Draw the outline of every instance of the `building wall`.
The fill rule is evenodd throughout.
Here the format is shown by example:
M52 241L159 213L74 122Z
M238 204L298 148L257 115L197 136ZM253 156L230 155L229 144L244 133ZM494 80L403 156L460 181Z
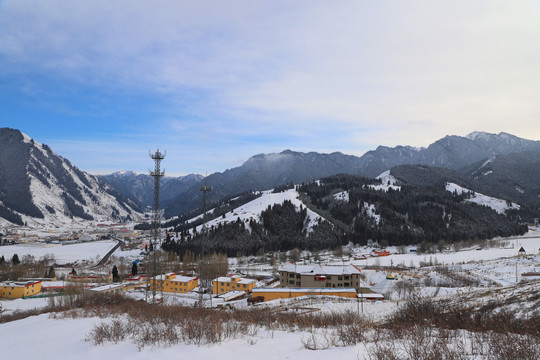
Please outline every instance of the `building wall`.
M360 274L344 275L328 275L324 276L316 275L307 275L297 274L293 272L281 271L280 274L280 287L296 287L319 288L354 288L358 291L360 288Z
M190 281L181 281L177 280L174 276L168 276L167 274L164 280L158 279L150 279L150 286L152 290L168 292L177 293L186 293L192 290L198 286L198 278Z
M216 280L212 281L213 289L213 294L220 294L228 292L232 290L241 290L246 292L246 294L249 294L255 286L255 281L248 283L241 283L241 281L246 279L236 279L231 278L231 281L218 281Z
M0 285L0 296L6 298L22 298L28 296L35 295L41 292L42 285L40 280L39 282L30 283L26 285L10 284Z
M322 295L331 296L335 296L351 298L356 298L357 296L356 291L352 291L345 289L342 291L338 291L326 292L322 289L296 289L292 288L288 291L278 291L271 289L266 289L254 289L252 293L252 297L259 296L264 296L264 301L268 301L278 299L298 297L300 296L315 295L321 296Z

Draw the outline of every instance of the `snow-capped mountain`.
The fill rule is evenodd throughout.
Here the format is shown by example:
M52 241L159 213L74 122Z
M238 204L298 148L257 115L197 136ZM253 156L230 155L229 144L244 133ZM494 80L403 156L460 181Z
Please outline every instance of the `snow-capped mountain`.
M409 146L397 146L393 148L382 146L359 157L336 152L329 154L295 152L288 150L278 153L254 155L241 166L208 176L206 180L214 190L209 194L208 201L215 202L225 197L253 190L266 190L289 183L299 184L303 182L309 182L323 177L341 173L374 177L396 166L408 164L417 164L456 170L496 156L527 151L540 151L540 141L526 140L506 133L494 134L483 132L475 132L465 136L447 136L435 142L426 148L417 148ZM198 186L194 186L178 196L166 210L165 215L169 217L187 213L201 206L202 196Z
M140 216L138 207L132 201L125 199L112 188L102 183L95 177L80 170L65 159L54 153L47 145L38 143L18 130L7 128L0 128L0 223L4 225L15 224L33 226L58 226L83 220L107 221L108 220L117 221L133 219Z

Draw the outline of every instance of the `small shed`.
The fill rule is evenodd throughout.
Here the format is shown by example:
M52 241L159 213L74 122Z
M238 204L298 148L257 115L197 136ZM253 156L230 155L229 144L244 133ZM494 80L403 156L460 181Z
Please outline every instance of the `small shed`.
M526 252L524 248L522 247L521 246L518 252L518 256L524 257L525 255L526 257Z

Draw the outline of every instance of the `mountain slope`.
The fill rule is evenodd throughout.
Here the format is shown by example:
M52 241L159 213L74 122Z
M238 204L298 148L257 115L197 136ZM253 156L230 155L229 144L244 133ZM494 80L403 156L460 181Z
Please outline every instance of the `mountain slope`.
M124 199L111 188L99 182L97 178L81 171L67 160L57 155L46 145L41 145L26 135L17 130L6 128L0 128L0 204L5 211L9 212L15 216L0 214L2 223L7 223L35 225L59 225L81 220L113 220L118 221L138 216L136 205L128 200Z
M131 171L121 171L106 175L99 175L98 178L112 187L121 194L135 201L140 205L144 207L152 207L154 198L154 178L146 174L137 174ZM199 184L203 180L203 175L193 174L180 177L163 177L160 181L160 205L165 208L180 195L192 187Z
M358 157L336 153L327 154L294 152L287 150L277 154L259 154L248 159L242 166L228 170L222 173L215 173L208 176L205 180L213 189L208 196L208 202L214 202L224 197L253 190L267 190L288 183L300 183L317 179L337 173L350 172L359 172L361 165ZM175 200L165 211L165 216L168 217L188 212L201 206L202 202L202 196L198 186L194 186Z
M253 190L265 190L289 183L298 184L341 173L374 177L396 166L407 164L417 164L455 170L498 155L527 151L540 151L540 141L522 139L506 133L492 134L481 132L474 132L465 137L457 136L448 136L435 142L426 148L419 149L408 146L398 146L393 148L382 146L359 157L343 154L339 152L328 154L294 152L289 150L278 153L257 155L252 157L241 166L208 176L206 180L213 189L207 200L213 202L225 197ZM201 206L202 196L198 186L194 186L177 198L165 211L166 217L184 214ZM471 184L459 183L467 188Z
M458 170L439 168L421 165L401 165L391 169L391 174L400 181L405 184L421 186L441 186L446 183L455 183L466 188L497 198L510 201L527 207L536 209L540 208L540 184L538 180L540 176L540 151L527 151L502 155L496 155L491 158L474 163Z

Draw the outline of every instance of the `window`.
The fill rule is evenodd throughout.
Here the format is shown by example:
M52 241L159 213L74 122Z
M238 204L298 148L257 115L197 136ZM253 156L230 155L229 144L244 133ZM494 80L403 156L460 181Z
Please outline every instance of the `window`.
M338 283L337 287L338 286L339 287L343 287L343 284L342 283Z
M296 286L300 286L300 282L298 282L300 281L296 282Z
M344 283L345 288L346 287L349 287L350 285L350 283Z
M343 276L338 276L338 280L343 280L342 277Z
M243 284L243 288L246 288L246 284Z
M331 280L333 278L331 276L327 276L327 280Z
M289 284L294 284L294 280L289 280Z
M329 288L332 286L331 283L326 283L326 287Z
M300 279L301 278L300 274L296 274L296 279Z
M350 276L349 275L345 275L344 278L344 280L349 280Z
M289 273L289 277L294 277L294 274L293 273Z

